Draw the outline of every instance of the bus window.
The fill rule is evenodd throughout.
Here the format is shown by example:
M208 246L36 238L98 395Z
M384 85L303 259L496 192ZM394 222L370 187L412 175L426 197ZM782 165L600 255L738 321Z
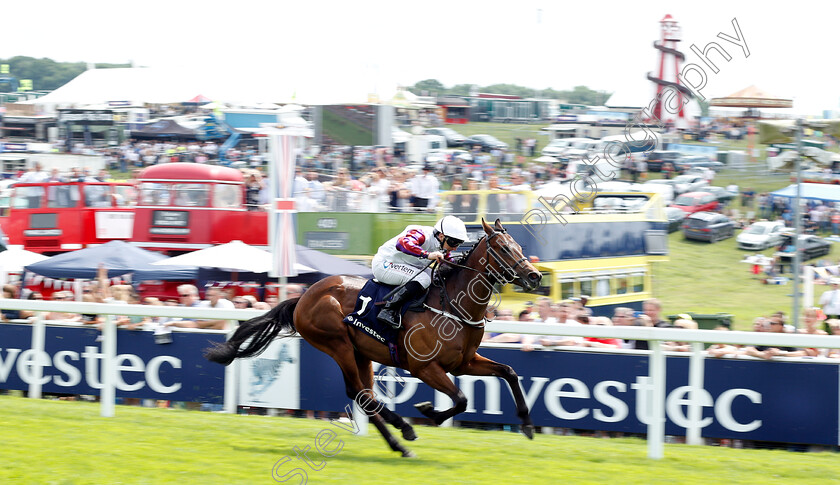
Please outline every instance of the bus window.
M506 213L506 198L507 194L496 194L490 193L486 195L486 215L487 219L492 221L498 218L502 218L502 215Z
M580 288L580 295L593 295L593 282L591 278L584 278L579 280Z
M209 184L173 184L175 205L192 207L199 206L207 206L209 197Z
M90 207L111 207L110 186L104 185L88 185L84 187L84 194L85 206Z
M226 208L240 208L242 203L241 198L242 191L240 186L237 185L221 184L214 185L213 203L213 207Z
M132 206L136 205L137 192L135 188L131 186L123 186L119 185L114 187L114 197L116 206L121 207Z
M145 182L140 185L140 200L142 205L163 206L171 205L170 184Z
M32 186L28 187L20 187L16 189L13 203L13 207L17 209L36 209L41 207L44 190L42 186Z
M76 206L79 199L79 190L77 185L49 185L47 188L47 194L48 198L47 203L47 207L52 208L71 208Z
M628 279L626 275L616 276L615 280L616 290L616 294L626 294L628 291Z
M601 276L596 278L595 292L592 296L598 297L602 297L610 295L610 281L608 276Z
M630 291L634 293L640 293L644 291L644 273L634 273L628 277L630 284Z
M575 296L574 285L574 280L570 279L561 279L561 299L566 300L571 298Z

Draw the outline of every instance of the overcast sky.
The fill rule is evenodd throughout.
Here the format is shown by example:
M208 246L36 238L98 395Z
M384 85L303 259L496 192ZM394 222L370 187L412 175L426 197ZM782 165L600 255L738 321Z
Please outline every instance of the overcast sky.
M667 13L679 21L683 32L681 47L688 61L702 64L688 48L692 43L701 48L716 40L732 58L728 63L719 58L717 75L706 69L709 81L703 92L707 97L724 96L752 84L781 97L793 97L797 111L820 115L822 109L840 110L839 64L834 50L840 6L835 2L772 2L732 2L616 1L580 2L526 0L508 1L325 1L240 0L232 2L157 1L127 2L75 0L38 2L37 11L22 10L3 22L0 58L22 55L66 61L126 63L177 70L186 68L242 85L270 82L279 76L328 79L340 84L352 80L370 90L383 92L395 84L410 85L422 79L435 78L447 85L509 83L538 88L568 89L578 84L646 99L638 102L645 105L653 93L644 75L656 67L658 56L651 43L659 37L660 20ZM740 47L716 37L719 32L734 36L732 19L736 17L750 52L749 59Z

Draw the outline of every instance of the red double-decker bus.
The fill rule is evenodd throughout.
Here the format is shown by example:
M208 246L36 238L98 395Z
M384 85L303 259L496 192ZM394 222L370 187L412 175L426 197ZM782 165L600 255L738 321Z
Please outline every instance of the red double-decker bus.
M0 215L0 225L13 245L23 245L25 249L43 254L54 254L83 248L91 245L102 244L115 239L130 240L133 234L134 205L136 197L134 185L129 183L83 182L63 183L16 183L13 188L8 208Z
M242 173L235 169L211 165L188 163L169 163L149 167L143 170L138 177L137 188L139 192L138 204L135 208L135 217L133 243L143 248L174 253L190 251L237 240L259 247L267 247L267 237L268 214L258 207L246 205L246 185Z

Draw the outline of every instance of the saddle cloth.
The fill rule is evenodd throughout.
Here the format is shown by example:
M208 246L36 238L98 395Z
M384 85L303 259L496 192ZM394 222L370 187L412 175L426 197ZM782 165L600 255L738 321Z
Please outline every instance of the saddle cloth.
M389 325L377 321L377 315L385 305L376 305L375 303L383 301L386 295L393 290L395 286L381 283L372 279L367 281L360 292L353 312L346 316L343 321L347 324L353 326L362 331L372 338L384 344L396 344L399 331L394 329ZM426 292L416 300L404 303L399 314L403 317L408 310L422 311L422 305L427 293Z

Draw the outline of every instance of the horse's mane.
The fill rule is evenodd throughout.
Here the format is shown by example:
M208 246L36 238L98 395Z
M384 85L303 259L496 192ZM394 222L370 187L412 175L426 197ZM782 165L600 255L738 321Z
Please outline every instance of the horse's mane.
M454 278L464 270L464 268L445 264L439 266L436 272L439 278L442 278L443 281L448 281ZM486 237L484 234L466 253L458 257L455 261L455 263L465 266L470 257L480 244Z

